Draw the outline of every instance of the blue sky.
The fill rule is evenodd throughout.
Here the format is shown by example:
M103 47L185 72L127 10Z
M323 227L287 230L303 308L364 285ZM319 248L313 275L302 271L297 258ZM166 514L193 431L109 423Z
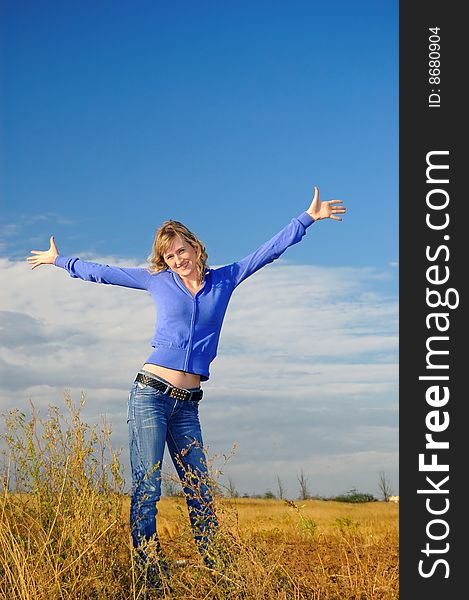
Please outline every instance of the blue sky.
M8 0L1 7L0 183L1 219L0 253L6 272L15 273L18 282L13 295L1 297L7 325L26 314L38 328L38 348L48 345L57 315L34 310L32 292L50 294L49 285L63 286L62 309L76 293L95 294L81 310L97 311L109 292L85 292L82 282L65 281L61 273L30 273L22 262L31 249L47 249L50 234L54 234L60 253L129 264L141 264L149 253L155 228L168 217L185 222L206 244L212 266L242 258L309 206L314 185L318 185L323 199L342 198L349 211L342 223L329 221L315 224L301 243L288 250L278 265L270 266L272 277L321 277L316 286L329 292L314 308L314 320L321 320L321 308L344 310L351 319L340 324L344 314L332 313L330 323L337 335L360 343L356 353L345 343L342 354L318 352L328 332L313 340L315 361L362 365L364 372L387 363L387 389L369 395L395 416L381 426L391 428L388 470L397 476L397 345L398 177L398 3L394 1L322 2L205 1L19 2ZM220 350L220 379L207 385L221 395L240 336L227 324ZM122 370L129 378L147 355L153 323L152 314L140 348ZM2 362L6 378L26 359L20 344L13 341ZM356 463L356 481L324 480L324 490L342 491L345 485L371 486L373 481L361 478L362 463ZM35 395L45 403L44 381L36 381L19 392L18 400ZM237 484L249 491L257 484L240 464ZM259 356L258 349L245 331L243 355ZM263 272L250 288L264 298L261 283L272 285ZM298 346L295 364L309 364L310 354ZM233 307L233 324L239 315L241 332L244 296ZM221 426L208 421L207 432L216 440ZM246 403L253 402L254 373L246 397ZM231 441L223 435L215 444L224 449ZM68 383L63 379L46 383L56 389ZM363 345L364 338L375 335L382 341ZM83 374L83 385L92 390L92 380ZM287 338L273 336L272 343L289 343ZM257 450L246 442L246 458ZM130 316L116 312L116 322ZM272 361L256 368L272 369ZM273 323L265 323L268 336ZM304 319L310 318L306 302Z

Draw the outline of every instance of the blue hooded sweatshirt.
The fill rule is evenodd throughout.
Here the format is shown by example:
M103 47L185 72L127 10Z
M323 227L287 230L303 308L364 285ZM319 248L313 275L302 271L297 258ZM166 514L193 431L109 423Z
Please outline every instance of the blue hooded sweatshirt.
M99 283L116 285L148 291L156 304L157 321L151 344L153 351L145 362L200 375L201 381L209 380L209 366L216 356L223 321L229 301L234 290L241 282L265 265L274 261L290 246L299 242L314 219L305 211L295 218L276 235L242 260L214 269L208 268L205 274L203 287L193 296L185 286L178 275L169 269L154 273L145 268L122 268L84 261L76 257L57 256L54 264L68 271L71 277Z

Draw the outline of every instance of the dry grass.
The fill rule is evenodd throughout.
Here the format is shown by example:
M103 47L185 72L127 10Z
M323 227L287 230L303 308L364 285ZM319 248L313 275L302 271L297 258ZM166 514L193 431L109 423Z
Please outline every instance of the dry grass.
M2 435L9 447L5 457L4 487L0 489L0 598L7 600L80 600L97 599L136 600L142 597L140 584L134 568L128 524L129 498L123 494L118 458L109 445L110 430L106 426L90 427L80 420L79 409L67 398L70 417L65 419L52 407L46 420L37 419L33 409L31 419L14 412L5 417L5 431ZM216 509L221 528L214 545L216 556L223 560L223 571L210 570L203 566L194 544L183 498L162 498L159 504L158 528L163 547L169 562L186 560L185 567L172 567L172 598L188 600L295 599L328 600L393 600L398 598L398 506L391 503L354 504L315 500L293 501L250 499L226 499L216 496Z
M198 559L187 523L183 499L163 498L160 503L159 526L160 537L169 557L173 559L186 558L194 566L178 573L175 589L179 593L176 597L191 599L205 598L265 598L357 600L398 599L398 506L390 503L349 504L316 500L292 501L249 499L217 500L218 514L221 518L223 541L233 559L224 572L226 579L221 581L220 589L215 589L207 578L201 580L194 592L194 569Z

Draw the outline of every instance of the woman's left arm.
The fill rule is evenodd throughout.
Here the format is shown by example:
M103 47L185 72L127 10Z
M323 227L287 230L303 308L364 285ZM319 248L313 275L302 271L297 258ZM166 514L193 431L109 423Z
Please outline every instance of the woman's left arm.
M343 200L319 201L319 189L315 186L314 196L310 207L296 218L292 219L290 223L272 238L263 244L256 250L241 260L225 267L228 271L236 287L249 276L267 264L272 262L284 253L287 248L299 242L306 233L306 229L316 221L328 218L342 221L341 217L336 215L344 214L347 210L342 206Z

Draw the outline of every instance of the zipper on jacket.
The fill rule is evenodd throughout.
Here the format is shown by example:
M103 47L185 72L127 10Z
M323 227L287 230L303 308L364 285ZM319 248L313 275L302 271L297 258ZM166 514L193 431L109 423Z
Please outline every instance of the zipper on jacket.
M190 334L188 343L188 347L185 364L184 370L188 370L189 360L190 356L192 347L192 343L194 332L195 318L197 307L197 295L193 297L193 305L191 318L190 329Z

